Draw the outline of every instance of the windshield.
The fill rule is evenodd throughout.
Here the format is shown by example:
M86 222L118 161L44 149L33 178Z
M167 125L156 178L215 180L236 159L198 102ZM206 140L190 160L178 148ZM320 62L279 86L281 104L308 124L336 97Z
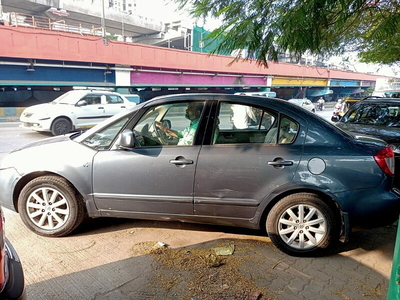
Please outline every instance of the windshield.
M349 111L343 119L343 122L347 123L358 124L362 124L377 125L393 127L400 127L400 104L382 103L376 104L369 104L361 105Z
M72 92L68 92L60 96L51 102L53 104L70 104L75 105L82 97L85 93L84 92L74 91Z
M96 132L81 142L89 147L97 150L101 150L108 149L123 127L129 120L129 115Z

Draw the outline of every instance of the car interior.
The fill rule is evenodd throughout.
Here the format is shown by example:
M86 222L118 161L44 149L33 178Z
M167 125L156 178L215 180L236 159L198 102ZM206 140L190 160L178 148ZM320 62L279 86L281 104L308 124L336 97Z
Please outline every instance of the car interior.
M245 128L236 128L233 120L235 117L231 110L226 108L222 103L219 115L220 124L219 125L219 132L214 144L231 144L244 143L291 144L295 139L299 126L287 117L282 116L279 123L278 114L265 111L261 109L253 107L249 107L248 111L252 111L255 118L248 116Z

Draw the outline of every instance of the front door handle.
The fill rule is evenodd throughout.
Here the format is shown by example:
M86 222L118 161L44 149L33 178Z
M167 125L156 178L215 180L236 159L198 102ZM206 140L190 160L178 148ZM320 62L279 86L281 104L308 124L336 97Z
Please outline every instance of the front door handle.
M98 109L104 109L104 107L98 107Z
M176 157L176 158L169 161L172 164L174 164L178 167L183 167L189 164L193 164L195 162L192 160L187 159L183 158L185 157L180 156Z

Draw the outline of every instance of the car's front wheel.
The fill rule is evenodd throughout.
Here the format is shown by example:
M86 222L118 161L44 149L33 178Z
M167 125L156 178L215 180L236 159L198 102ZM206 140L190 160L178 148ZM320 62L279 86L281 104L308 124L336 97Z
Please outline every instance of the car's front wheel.
M298 193L286 197L282 199L272 208L267 217L266 224L267 233L273 243L277 248L286 253L293 256L314 256L319 255L328 249L331 244L339 239L340 227L337 219L331 208L322 200L317 195L306 193Z
M58 136L56 135L61 135L69 133L72 129L72 125L70 121L68 119L64 118L58 118L52 123L51 127L51 131L53 135Z
M58 176L43 176L32 180L21 191L18 202L19 212L22 220L29 229L38 234L43 236L56 237L64 236L68 234L78 227L84 219L85 213L84 209L84 204L81 198L65 179Z

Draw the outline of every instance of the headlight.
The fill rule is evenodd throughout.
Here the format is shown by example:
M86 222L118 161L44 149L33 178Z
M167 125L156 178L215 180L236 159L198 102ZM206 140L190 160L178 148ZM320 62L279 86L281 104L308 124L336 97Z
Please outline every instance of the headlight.
M33 113L24 111L22 114L23 117L27 117L28 118L33 116Z
M47 119L49 118L49 114L46 112L39 112L41 113L35 112L37 113L31 112L27 112L22 114L24 115L22 116L29 118L35 118L37 120L42 120Z
M391 148L392 148L394 153L400 154L400 144L390 144Z

